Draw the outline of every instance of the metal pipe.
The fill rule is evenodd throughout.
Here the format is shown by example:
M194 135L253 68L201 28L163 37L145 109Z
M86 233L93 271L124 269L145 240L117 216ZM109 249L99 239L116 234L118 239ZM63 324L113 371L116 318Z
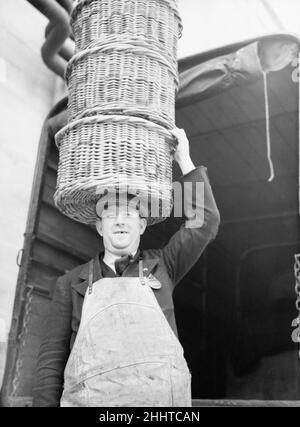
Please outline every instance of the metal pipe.
M73 8L73 0L56 0L58 4L59 3L68 13L69 14L70 14Z
M44 62L50 69L63 78L66 69L67 61L62 57L59 54L65 42L71 34L71 28L69 22L69 11L72 6L71 0L60 0L59 3L54 0L26 0L36 8L44 15L48 18L51 24L48 24L47 37L45 42L41 50L42 57ZM66 53L65 48L62 52Z
M69 37L65 42L61 48L59 52L59 55L68 62L70 60L73 55L75 50L74 43Z
M58 53L62 58L68 62L74 54L75 48L73 40L70 39L72 38L67 38ZM51 21L49 21L46 27L45 32L45 38L47 38L50 32L53 28L53 22Z

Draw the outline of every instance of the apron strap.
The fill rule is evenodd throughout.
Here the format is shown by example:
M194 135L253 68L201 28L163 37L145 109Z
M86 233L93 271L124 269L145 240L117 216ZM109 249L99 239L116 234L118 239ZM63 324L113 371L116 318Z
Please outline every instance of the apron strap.
M140 254L139 259L139 277L141 284L141 285L145 285L146 283L145 278L143 272L143 258L142 254Z
M92 292L93 286L93 273L94 261L93 259L89 261L88 268L88 292L89 296ZM146 285L146 281L143 272L143 258L142 253L139 258L139 278L142 285Z
M93 273L94 261L93 259L89 261L88 268L88 274L89 272L88 279L88 294L90 295L92 293L93 283Z

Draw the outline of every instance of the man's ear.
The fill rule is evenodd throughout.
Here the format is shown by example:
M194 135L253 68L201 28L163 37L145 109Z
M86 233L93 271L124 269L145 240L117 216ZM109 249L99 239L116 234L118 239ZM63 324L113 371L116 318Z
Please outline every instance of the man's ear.
M96 227L97 231L101 237L102 235L103 237L102 224L102 219L100 218L98 218L96 222Z
M140 234L141 236L144 232L147 226L147 220L144 218L140 218Z

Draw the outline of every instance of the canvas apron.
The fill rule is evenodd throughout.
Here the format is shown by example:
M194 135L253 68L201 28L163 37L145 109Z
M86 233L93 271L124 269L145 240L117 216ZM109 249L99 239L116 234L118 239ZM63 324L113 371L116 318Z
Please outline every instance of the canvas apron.
M83 406L103 407L124 406L191 406L191 376L183 354L183 349L165 317L151 288L161 288L161 283L151 276L151 281L143 275L142 260L139 264L140 277L103 278L92 284L91 279L83 304L81 320L77 336L64 372L64 389L60 406L76 407Z

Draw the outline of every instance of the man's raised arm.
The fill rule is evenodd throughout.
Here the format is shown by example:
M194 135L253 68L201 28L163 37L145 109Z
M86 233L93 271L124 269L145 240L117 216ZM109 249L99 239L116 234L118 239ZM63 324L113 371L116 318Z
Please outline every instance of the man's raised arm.
M178 186L174 185L174 214L179 211L183 211L185 218L185 224L172 237L167 245L162 249L162 254L170 276L175 285L180 281L196 262L210 241L214 239L217 233L220 221L220 216L204 166L195 167L191 159L189 151L189 142L183 129L174 129L172 132L178 141L178 145L177 150L174 155L174 159L178 164L181 169L183 176L179 181Z

